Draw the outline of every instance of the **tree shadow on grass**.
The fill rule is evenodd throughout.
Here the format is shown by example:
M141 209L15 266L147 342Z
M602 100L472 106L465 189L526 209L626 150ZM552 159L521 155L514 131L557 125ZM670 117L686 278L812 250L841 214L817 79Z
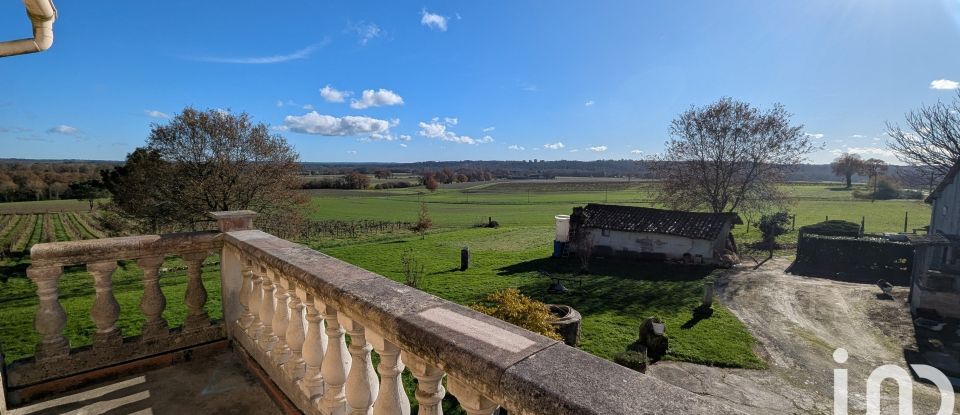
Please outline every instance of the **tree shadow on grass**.
M579 264L576 260L569 258L557 258L547 257L522 262L506 266L498 269L498 275L505 276L543 271L552 274L559 274L563 276L578 276L584 279L588 279L592 277L613 277L641 281L668 281L672 282L695 281L700 280L708 276L715 268L707 266L684 265L655 262L608 258L599 258L592 260L588 273L584 274L579 273Z
M26 276L26 271L29 265L28 263L18 263L13 265L0 267L0 282L7 283L9 279L14 278L22 278Z
M0 265L0 282L7 283L12 278L26 278L26 270L29 266L29 262L23 260L25 256L23 253L14 253L6 255L5 259L10 262Z
M542 271L552 276L579 280L579 284L571 282L568 293L549 293L550 278L532 278L529 282L518 287L524 294L547 303L569 305L583 314L612 312L626 315L641 316L649 313L653 310L664 313L676 313L695 306L702 293L702 280L710 274L713 268L682 266L659 263L649 263L624 260L596 260L591 266L589 274L577 274L578 263L564 259L542 258L507 266L499 269L498 275L507 276L536 273Z

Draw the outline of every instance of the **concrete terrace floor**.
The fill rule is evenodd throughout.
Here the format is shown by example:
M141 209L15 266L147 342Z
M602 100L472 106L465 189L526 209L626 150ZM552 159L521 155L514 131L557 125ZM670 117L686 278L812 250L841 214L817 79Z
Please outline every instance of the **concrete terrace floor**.
M217 415L223 414L278 415L282 413L257 381L240 362L232 350L227 349L210 356L118 379L15 409L9 411L9 415L51 415L56 414L109 415L133 414L137 415L190 414Z

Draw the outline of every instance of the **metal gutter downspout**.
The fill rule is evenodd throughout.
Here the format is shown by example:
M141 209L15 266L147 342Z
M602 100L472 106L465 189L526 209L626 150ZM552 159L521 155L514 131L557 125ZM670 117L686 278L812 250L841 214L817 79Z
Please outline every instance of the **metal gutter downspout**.
M0 42L0 57L39 52L44 51L51 47L54 39L53 30L53 25L57 16L57 12L52 0L24 0L24 4L27 14L31 21L33 28L33 38L29 38L4 42Z

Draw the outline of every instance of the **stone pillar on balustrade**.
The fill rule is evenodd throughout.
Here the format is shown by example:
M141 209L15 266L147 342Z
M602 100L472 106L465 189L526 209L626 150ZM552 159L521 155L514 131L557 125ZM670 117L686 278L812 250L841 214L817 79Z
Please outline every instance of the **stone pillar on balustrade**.
M232 331L236 326L232 323L240 319L244 311L244 307L240 302L242 286L244 279L243 274L245 266L243 259L235 249L225 244L221 253L221 299L226 327L229 335L233 335ZM217 221L220 233L254 230L254 219L257 215L255 211L244 210L240 211L209 212L209 217Z

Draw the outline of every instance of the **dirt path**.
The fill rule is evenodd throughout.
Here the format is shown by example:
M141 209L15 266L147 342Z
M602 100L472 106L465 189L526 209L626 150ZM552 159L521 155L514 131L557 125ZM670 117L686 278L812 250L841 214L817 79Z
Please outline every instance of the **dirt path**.
M833 414L833 369L848 369L851 414L865 412L866 379L874 368L888 363L906 368L903 348L915 348L913 327L905 301L909 289L897 287L893 293L894 300L878 298L879 289L873 285L846 283L823 279L794 276L783 272L790 262L777 258L758 269L742 268L733 270L719 282L718 298L743 321L758 340L757 352L770 365L768 370L723 369L683 363L662 362L652 366L647 373L699 394L713 396L749 413L794 413ZM935 414L939 405L939 394L934 387L914 383L914 408L916 414ZM893 381L885 383L883 413L897 413ZM848 351L849 359L844 365L835 363L832 356L835 349L842 347Z

